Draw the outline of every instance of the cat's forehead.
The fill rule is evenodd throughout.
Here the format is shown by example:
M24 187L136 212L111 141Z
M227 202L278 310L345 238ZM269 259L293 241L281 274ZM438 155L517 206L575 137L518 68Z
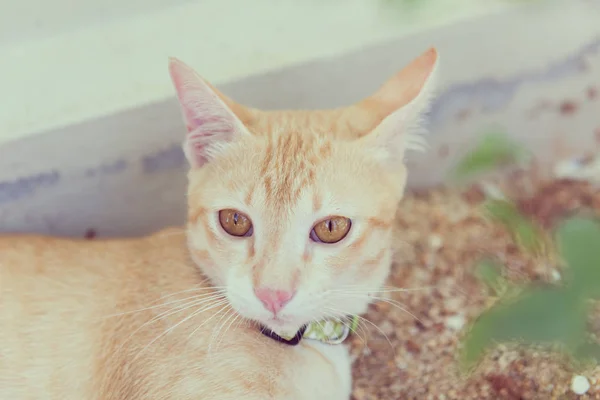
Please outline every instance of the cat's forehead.
M258 112L252 120L246 122L247 128L255 135L263 136L284 135L288 133L299 132L320 136L325 136L329 138L348 139L356 138L362 135L371 128L372 122L368 116L363 116L359 111L355 112L349 112L349 109L332 109L328 110L296 110L262 111Z
M347 148L346 144L357 137L356 130L348 121L343 110L292 110L261 112L247 127L262 143L261 157L257 165L253 166L256 175L252 179L247 199L252 200L257 190L262 194L262 200L267 208L274 210L289 210L297 206L302 195L309 195L315 210L321 207L323 193L319 193L318 187L325 185L331 190L334 183L329 178L334 170L344 168L338 156L343 152L342 147Z
M268 134L264 136L263 151L256 167L256 176L249 188L248 200L252 201L256 191L262 192L263 200L266 206L272 208L290 208L295 206L303 194L314 193L324 165L332 162L332 157L336 143L330 138L309 131L290 130L275 134ZM315 197L315 202L320 202Z

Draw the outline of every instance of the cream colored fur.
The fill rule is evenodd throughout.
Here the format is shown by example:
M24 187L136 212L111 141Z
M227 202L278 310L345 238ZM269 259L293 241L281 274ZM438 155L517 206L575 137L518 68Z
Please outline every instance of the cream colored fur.
M185 151L191 165L188 196L189 216L186 229L168 229L143 238L88 241L25 235L0 237L0 400L49 399L72 400L145 399L349 400L351 388L351 365L345 345L330 346L307 340L292 348L259 334L257 322L274 330L294 330L313 320L363 313L390 271L393 219L405 185L404 150L422 146L414 131L430 99L431 79L438 59L434 49L420 56L370 97L346 108L317 111L261 111L241 106L221 94L182 63L172 59L170 69L188 128ZM332 246L310 241L309 234L316 221L336 214L350 218L353 224L347 237ZM219 224L218 211L228 208L239 210L252 218L253 233L247 237L230 237ZM295 295L276 317L265 309L254 293L257 285L295 291Z

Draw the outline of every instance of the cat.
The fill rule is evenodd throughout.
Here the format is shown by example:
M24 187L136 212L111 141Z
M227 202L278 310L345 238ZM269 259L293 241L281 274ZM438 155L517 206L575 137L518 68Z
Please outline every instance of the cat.
M142 238L89 241L29 234L0 236L0 400L40 399L82 400L143 399L349 400L351 393L351 361L345 345L300 338L307 324L322 320L345 322L346 316L364 313L372 299L369 294L380 290L391 268L393 221L406 184L405 151L422 149L421 120L432 99L438 55L434 47L415 59L366 99L347 107L327 110L263 111L238 104L218 91L183 62L172 58L168 66L188 131L183 146L189 164L188 217L186 228L168 228Z

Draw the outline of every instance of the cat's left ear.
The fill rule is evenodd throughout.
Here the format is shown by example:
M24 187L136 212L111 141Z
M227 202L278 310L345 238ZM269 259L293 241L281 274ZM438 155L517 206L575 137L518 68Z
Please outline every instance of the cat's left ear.
M226 144L239 139L243 136L250 134L243 121L251 119L251 112L247 109L228 98L198 75L192 68L175 58L170 58L169 71L174 84L187 128L187 134L183 148L186 156L192 167L199 168L208 162L217 154L225 149Z
M434 95L435 80L438 64L438 54L435 48L431 48L413 61L390 79L374 94L356 105L362 112L377 116L376 125L372 130L360 139L366 145L371 148L376 147L375 154L393 168L404 161L404 155L407 150L425 150L426 144L423 136L422 118L428 110Z

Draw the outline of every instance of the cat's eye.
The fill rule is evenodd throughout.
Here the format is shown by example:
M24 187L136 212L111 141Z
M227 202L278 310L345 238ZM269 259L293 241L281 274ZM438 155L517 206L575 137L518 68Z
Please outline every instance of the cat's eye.
M253 231L253 226L251 221L249 217L243 213L234 209L227 209L219 211L219 221L223 229L230 235L238 237L251 236Z
M351 221L349 218L338 216L332 216L315 224L310 234L310 238L314 241L329 244L337 243L347 236L351 227Z

